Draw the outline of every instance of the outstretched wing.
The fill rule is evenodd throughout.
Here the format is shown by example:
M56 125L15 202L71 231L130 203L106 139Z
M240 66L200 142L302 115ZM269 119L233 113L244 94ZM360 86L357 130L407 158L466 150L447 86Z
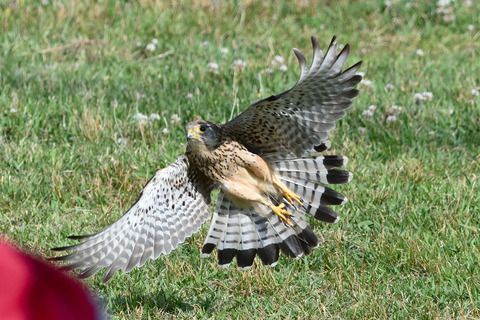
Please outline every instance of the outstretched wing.
M142 266L149 257L155 259L161 254L168 254L187 238L197 231L200 227L210 216L210 210L208 205L210 201L210 193L214 186L213 182L196 170L190 167L186 155L180 157L171 165L161 170L157 171L144 187L138 200L121 218L100 232L89 236L74 236L73 239L80 239L85 241L76 245L52 249L58 251L74 251L70 254L52 259L68 262L67 269L82 269L81 277L89 277L103 268L108 268L101 282L107 282L117 270L128 272L136 266Z
M326 54L322 53L317 39L312 36L313 51L314 55L312 65L307 68L305 56L295 48L294 51L299 61L301 69L300 78L294 87L287 91L278 95L271 96L252 105L244 112L224 125L227 134L244 145L251 151L266 157L273 157L284 158L292 156L301 156L324 150L328 145L328 132L335 127L335 122L345 116L345 110L352 105L352 99L359 93L355 87L361 80L361 76L356 74L361 65L361 61L342 72L344 64L349 54L350 48L348 44L337 55L337 45L334 36Z

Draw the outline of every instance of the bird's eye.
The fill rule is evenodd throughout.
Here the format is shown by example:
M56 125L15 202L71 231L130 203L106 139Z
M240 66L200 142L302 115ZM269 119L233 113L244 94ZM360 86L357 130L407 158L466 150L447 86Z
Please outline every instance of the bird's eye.
M206 130L206 126L205 125L201 125L199 129L201 132L205 132Z

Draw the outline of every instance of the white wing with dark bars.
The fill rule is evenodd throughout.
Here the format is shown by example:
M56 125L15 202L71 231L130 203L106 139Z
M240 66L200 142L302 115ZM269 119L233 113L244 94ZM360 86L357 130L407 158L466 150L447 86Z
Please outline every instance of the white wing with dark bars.
M95 234L86 236L74 236L70 238L84 240L81 244L52 249L58 251L73 251L73 253L51 259L69 262L66 268L71 269L82 269L81 277L89 277L103 268L108 268L101 282L107 282L119 269L129 273L135 266L142 266L148 258L156 259L161 254L168 254L194 233L198 231L200 227L211 215L209 207L210 195L214 183L195 170L191 170L186 156L181 156L171 165L155 173L142 190L140 197L126 213L118 220L103 230Z

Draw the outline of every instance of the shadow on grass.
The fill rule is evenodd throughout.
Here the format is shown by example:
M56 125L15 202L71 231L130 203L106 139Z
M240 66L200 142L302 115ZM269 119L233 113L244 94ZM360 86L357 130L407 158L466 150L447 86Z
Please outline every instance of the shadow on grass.
M201 295L196 294L188 297L185 291L179 291L169 288L165 289L161 288L154 292L138 289L140 288L131 288L125 293L118 294L111 298L108 304L110 311L116 313L120 311L134 310L140 308L145 312L152 310L156 312L161 312L171 314L188 314L195 311L197 313L200 309L205 313L209 314L213 313L216 298L215 295L211 296Z

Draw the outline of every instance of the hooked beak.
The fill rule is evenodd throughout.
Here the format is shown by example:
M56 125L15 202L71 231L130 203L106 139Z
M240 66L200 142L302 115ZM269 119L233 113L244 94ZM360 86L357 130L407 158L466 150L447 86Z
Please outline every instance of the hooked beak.
M191 139L194 138L198 139L201 137L198 134L191 129L188 129L187 132L187 139Z

